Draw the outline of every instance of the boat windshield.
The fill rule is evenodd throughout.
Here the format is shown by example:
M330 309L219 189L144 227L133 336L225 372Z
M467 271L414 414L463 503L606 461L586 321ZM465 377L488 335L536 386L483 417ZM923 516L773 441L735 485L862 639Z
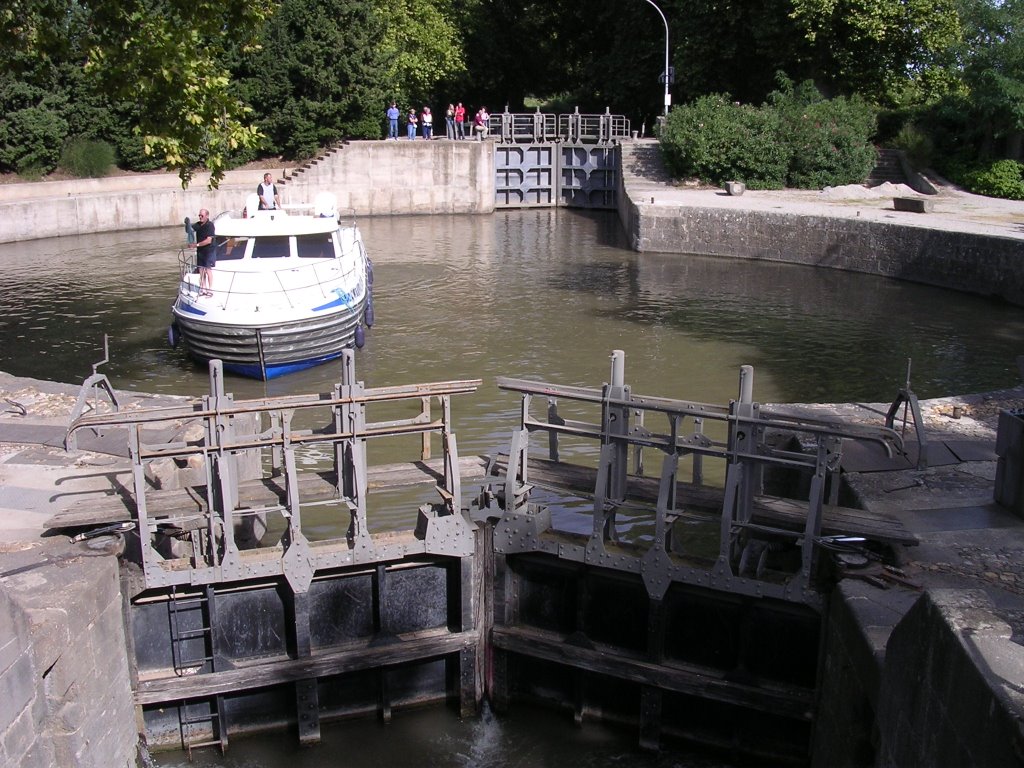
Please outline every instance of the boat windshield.
M218 247L217 256L217 261L232 260L238 260L243 258L245 253L247 238L219 238L217 242Z
M320 233L318 234L304 235L296 237L296 245L297 255L301 258L334 258L334 248L331 233Z
M255 259L266 258L287 258L290 254L288 236L263 236L255 238L253 246L251 257Z
M298 258L321 259L335 258L335 251L332 232L320 233L294 236ZM256 259L279 258L287 258L290 254L289 236L259 236L254 239L251 258Z

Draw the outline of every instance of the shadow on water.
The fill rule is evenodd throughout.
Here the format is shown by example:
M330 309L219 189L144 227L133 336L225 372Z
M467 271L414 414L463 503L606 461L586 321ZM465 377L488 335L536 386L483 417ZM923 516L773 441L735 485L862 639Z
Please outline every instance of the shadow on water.
M888 400L905 381L907 357L913 359L912 386L922 398L1017 385L1015 358L1024 339L1024 310L975 297L873 277L778 264L663 254L637 254L627 249L616 215L549 210L502 211L489 216L385 217L360 222L375 269L376 324L357 358L357 376L371 386L472 378L484 380L479 392L452 402L461 455L504 448L519 416L519 399L495 387L498 375L538 379L571 385L598 386L608 378L609 350L625 350L627 379L636 393L722 404L735 396L739 365L756 366L755 397L762 402ZM166 332L176 288L180 228L0 245L0 263L12 288L0 293L0 369L19 376L80 383L102 357L104 333L111 336L111 362L101 369L118 388L196 396L208 391L207 370L167 347ZM517 709L510 716L461 721L445 708L398 713L389 726L368 720L325 725L323 748L300 750L292 734L236 738L225 758L215 751L197 752L194 765L313 768L344 762L346 766L651 766L714 766L722 763L687 753L653 756L635 751L636 735L590 725L575 730L567 716ZM341 372L335 363L266 383L230 377L227 389L242 398L329 391ZM160 765L187 765L182 755L160 758Z
M667 751L655 755L635 747L635 734L625 730L589 725L575 727L569 714L520 707L508 715L496 716L486 705L479 719L458 719L442 707L397 713L389 725L378 721L345 721L324 725L322 749L299 748L292 737L253 736L234 741L223 757L216 748L194 752L191 763L183 752L154 754L154 763L162 768L262 768L279 765L294 768L324 768L341 764L338 756L343 754L345 768L537 768L567 766L590 768L720 768L731 765L720 756L698 751Z

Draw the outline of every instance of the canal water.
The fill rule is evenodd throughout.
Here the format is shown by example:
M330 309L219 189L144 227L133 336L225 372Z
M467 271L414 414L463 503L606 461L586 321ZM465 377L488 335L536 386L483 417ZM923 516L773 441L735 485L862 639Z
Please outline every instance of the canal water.
M739 366L755 366L754 398L761 402L888 402L906 382L909 359L911 388L922 398L1003 388L1019 383L1015 361L1024 340L1024 310L983 298L862 275L779 264L631 252L613 214L546 209L498 212L487 216L387 217L359 222L375 267L375 324L356 360L357 377L370 386L474 378L484 380L479 392L452 400L460 454L490 453L505 446L518 418L519 399L495 387L495 377L506 376L597 387L609 378L609 353L616 348L626 352L626 379L636 393L723 404L737 395ZM79 383L103 357L103 334L110 335L110 361L99 368L120 389L199 396L208 390L208 373L166 342L183 230L168 229L75 237L0 245L0 265L8 276L0 300L0 369L15 375ZM324 726L324 747L299 751L292 735L235 739L227 756L211 751L196 754L196 765L243 766L492 766L503 768L555 764L594 766L721 766L691 752L646 757L634 751L635 735L588 726L576 731L565 717L526 712L465 723L441 709L399 714L388 727L367 721ZM228 388L238 399L330 390L339 373L331 364L267 383L228 377ZM186 765L184 754L159 757L160 766Z

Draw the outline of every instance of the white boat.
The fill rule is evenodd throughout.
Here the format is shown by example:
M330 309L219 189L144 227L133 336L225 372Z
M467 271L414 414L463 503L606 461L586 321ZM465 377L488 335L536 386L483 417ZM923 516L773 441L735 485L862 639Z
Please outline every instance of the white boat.
M220 359L226 371L264 380L307 368L338 358L346 347L364 345L364 326L372 326L372 269L358 228L351 222L341 223L333 194L319 194L313 205L259 211L255 193L246 200L247 215L220 214L214 221L217 256L210 291L202 292L194 250L180 253L180 282L169 334L172 345L183 342L191 356L201 361Z

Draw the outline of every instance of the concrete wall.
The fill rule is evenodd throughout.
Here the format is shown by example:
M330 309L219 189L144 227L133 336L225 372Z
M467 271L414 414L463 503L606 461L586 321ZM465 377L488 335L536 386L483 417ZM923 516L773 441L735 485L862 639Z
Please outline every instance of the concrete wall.
M39 560L58 564L5 573L0 590L0 765L27 768L50 768L69 765L78 768L125 768L136 765L138 736L128 666L116 556L90 551L84 545L60 545L65 551L48 553Z
M924 594L894 630L888 644L878 714L879 748L876 766L909 768L913 766L1018 766L1024 764L1024 695L1018 682L1024 678L1024 648L1012 640L1012 628L997 616L986 593L976 590L935 590Z
M1024 765L1024 695L1018 683L1024 676L1024 648L1012 640L1013 629L998 617L984 591L931 590L920 596L881 590L847 579L838 586L830 604L812 752L812 766L835 768L866 766L903 768L951 765L969 767Z
M41 238L182 225L185 216L194 218L200 208L205 207L215 213L223 210L243 208L246 193L253 191L262 179L263 170L230 172L217 191L207 189L208 174L197 174L189 188L183 191L178 175L166 173L134 175L95 179L0 185L0 242L13 242Z
M1024 270L1020 270L1021 244L1018 240L980 235L907 227L874 221L789 214L778 212L691 207L637 205L621 193L619 214L633 247L640 251L723 256L776 261L868 273L989 296L1000 297L1016 305L1024 305Z
M494 211L495 189L495 173L493 141L400 141L355 141L337 148L324 160L309 169L295 174L285 187L285 201L311 201L318 191L331 191L338 196L339 210L352 209L359 215L487 213Z
M364 215L462 213L487 213L494 209L494 173L493 142L366 141L343 145L306 170L291 174L291 179L281 188L283 203L311 202L317 192L328 191L338 195L339 208ZM50 237L181 225L185 216L194 217L202 206L215 213L226 210L242 210L247 194L254 192L264 170L229 171L217 190L207 189L208 174L197 174L189 188L183 191L177 174L157 173L82 180L0 185L0 243ZM280 179L287 169L271 169L276 179Z

